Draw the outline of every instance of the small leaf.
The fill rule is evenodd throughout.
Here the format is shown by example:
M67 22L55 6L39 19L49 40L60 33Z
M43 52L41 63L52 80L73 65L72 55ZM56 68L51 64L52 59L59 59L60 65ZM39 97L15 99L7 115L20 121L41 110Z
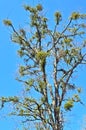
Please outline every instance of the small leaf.
M56 12L55 15L56 18L61 18L61 16L60 12Z
M18 54L20 57L24 56L24 51L20 50L18 50Z
M28 11L32 8L30 6L26 5L24 5L24 9L27 11Z
M55 19L57 23L58 25L59 23L62 19L61 13L57 11L55 14Z
M42 5L40 4L39 3L36 7L38 11L42 11L43 9Z
M76 20L80 18L80 14L77 12L73 12L71 16L71 19Z
M71 109L74 105L74 104L73 100L69 100L65 103L64 107L66 111L71 110Z
M65 43L69 43L73 41L72 40L71 38L65 38L64 41Z
M12 26L12 22L9 20L3 20L4 25L8 26Z
M19 100L19 98L15 96L13 97L9 97L9 101L16 102L20 101Z
M78 95L76 94L74 94L73 97L74 102L80 102L80 99Z
M81 93L83 91L81 90L83 89L79 88L77 89L78 93Z

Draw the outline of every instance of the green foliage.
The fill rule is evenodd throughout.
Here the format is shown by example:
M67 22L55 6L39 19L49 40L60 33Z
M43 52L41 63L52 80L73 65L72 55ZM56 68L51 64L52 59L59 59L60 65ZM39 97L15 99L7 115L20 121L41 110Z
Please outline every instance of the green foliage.
M76 12L73 12L71 16L71 19L76 20L80 18L80 14Z
M19 102L19 98L16 96L12 97L9 97L9 101L15 102L13 103Z
M30 86L32 86L34 82L34 79L31 79L27 81L27 84Z
M22 50L18 50L18 54L20 57L24 56L24 51Z
M20 29L20 31L19 29L20 33L23 37L26 36L26 33L24 29Z
M38 80L38 90L41 92L43 92L46 87L46 83L44 81ZM45 99L44 95L41 99L42 102L43 100L43 103Z
M39 3L36 7L38 11L42 11L43 9L42 5L40 4Z
M32 87L34 83L34 79L30 79L26 81L26 91L29 91L31 87Z
M62 19L61 13L59 12L55 12L55 19L57 24L59 24L59 23Z
M86 14L81 14L78 12L73 12L70 18L73 20L76 20L80 18L82 19L86 18Z
M73 109L74 104L73 100L68 100L64 105L65 110L67 111L71 110L72 107Z
M19 35L14 32L12 36L12 42L19 43L17 44L22 44L22 40L23 42L22 38L23 39L21 35Z
M67 99L69 100L64 104L64 107L66 111L71 110L74 106L75 101L76 102L80 102L81 101L79 95L78 94L74 94L72 98L71 99Z
M74 102L80 102L80 98L78 94L74 94L72 99L73 99Z
M24 5L24 9L27 11L28 11L32 8L30 6L26 5Z
M69 43L73 41L73 39L69 38L64 38L64 42L67 43Z
M49 52L42 51L38 51L36 55L37 60L40 62L41 69L43 70L44 67L46 63L46 59L49 55Z
M82 91L82 89L81 88L77 88L78 93L81 93Z
M24 66L20 66L19 71L20 75L23 76L24 74L25 67Z
M49 129L56 130L62 130L64 125L63 126L64 116L64 110L69 111L74 107L75 103L81 102L80 96L79 96L81 92L81 88L77 87L75 83L71 83L74 74L79 66L83 64L86 64L86 39L85 41L86 33L86 26L84 22L86 18L86 14L82 14L78 12L73 12L70 17L68 24L65 23L65 27L59 24L62 20L62 16L60 12L56 11L54 15L55 16L54 27L51 28L49 24L48 23L49 19L42 14L44 14L43 9L44 9L41 4L39 4L34 7L32 7L29 5L24 5L24 8L27 12L29 16L29 21L28 28L32 29L28 31L23 28L21 28L16 30L14 26L11 22L10 20L5 20L3 21L6 26L10 26L12 28L13 32L11 38L12 42L16 43L19 45L18 54L23 61L23 66L22 64L19 68L19 74L20 74L17 80L21 82L25 85L24 94L21 98L15 96L13 97L3 97L0 99L2 103L2 108L6 102L11 102L15 107L15 109L12 114L24 117L30 122L31 122L35 121L37 125L38 122L42 124L39 128L38 124L36 128L42 130L51 130ZM69 90L71 94L69 96ZM81 20L78 22L76 21Z
M9 100L5 97L1 97L1 101L3 102L7 102Z
M3 20L3 23L7 26L12 26L12 22L9 20Z
M49 57L49 52L39 51L38 51L36 55L37 59L40 60L45 60L48 55Z
M11 96L7 97L1 97L0 100L1 104L1 108L3 108L5 103L10 102L14 104L18 103L19 102L19 98L20 97L16 96L9 97Z
M24 110L22 108L19 113L20 116L23 116L24 114Z
M38 11L42 11L43 9L42 5L40 4L39 4L35 7L37 8L34 8L28 5L24 5L24 9L27 11L29 11L33 13L36 13Z
M24 5L24 9L27 11L33 12L32 13L36 11L35 8L33 8L27 5Z

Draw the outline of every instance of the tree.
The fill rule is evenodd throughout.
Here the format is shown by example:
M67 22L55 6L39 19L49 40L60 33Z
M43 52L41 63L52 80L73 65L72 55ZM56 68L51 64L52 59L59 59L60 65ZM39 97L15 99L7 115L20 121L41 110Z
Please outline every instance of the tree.
M13 34L12 32L11 38L12 42L17 43L19 46L18 54L23 61L23 65L20 66L19 71L19 75L17 78L18 81L23 83L25 87L26 96L22 98L18 96L10 97L1 97L1 101L2 103L1 107L3 108L5 103L10 102L12 102L14 106L15 110L10 114L20 116L24 119L24 122L35 122L35 123L37 130L63 130L64 128L64 119L65 119L64 115L64 111L71 111L74 106L75 103L79 103L83 104L79 96L81 92L81 88L74 83L72 83L72 80L73 76L80 65L86 64L86 55L85 51L86 43L85 39L86 33L85 34L86 23L85 25L86 14L82 14L78 12L73 12L69 18L68 20L69 20L67 24L66 24L62 28L62 17L61 13L57 11L54 15L55 17L55 22L54 27L50 27L48 21L49 21L47 17L45 17L43 13L43 9L42 5L38 4L38 5L34 7L28 6L30 5L25 5L24 8L28 13L30 17L28 27L29 25L30 30L28 31L23 28L16 30L12 22L8 19L3 21L5 25L6 25L12 28ZM68 93L71 91L71 94Z

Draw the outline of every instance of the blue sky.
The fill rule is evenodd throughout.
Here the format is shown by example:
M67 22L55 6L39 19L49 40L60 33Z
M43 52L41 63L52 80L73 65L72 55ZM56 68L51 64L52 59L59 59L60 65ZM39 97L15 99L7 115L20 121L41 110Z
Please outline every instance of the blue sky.
M20 61L16 51L17 50L17 46L16 45L11 43L10 36L11 30L6 28L2 23L3 19L8 18L12 20L15 26L16 27L20 27L24 25L24 24L27 20L27 14L23 9L23 4L26 3L30 3L34 6L35 2L39 2L43 4L46 10L47 14L51 18L54 12L57 10L61 11L64 17L66 18L74 11L79 11L82 13L86 13L86 1L84 0L61 0L21 0L13 0L15 1L9 0L0 0L0 35L1 33L0 42L0 78L0 96L9 96L14 95L21 94L21 91L22 85L15 80L16 75L17 71ZM83 122L84 118L86 118L86 108L82 106L79 105L79 106L76 105L73 110L73 112L70 112L70 119L67 119L68 125L68 129L66 126L65 130L83 130L81 129ZM1 110L0 115L0 129L4 130L8 129L9 130L15 130L15 128L18 124L16 120L13 117L12 119L8 117L9 118L4 117L4 110L6 114L8 109L5 109L4 108L3 113ZM86 88L86 67L82 67L84 68L80 68L76 81L78 85L83 87L83 91L82 98L85 99ZM51 24L53 20L51 19ZM32 1L32 3L30 2ZM5 107L7 108L7 106Z

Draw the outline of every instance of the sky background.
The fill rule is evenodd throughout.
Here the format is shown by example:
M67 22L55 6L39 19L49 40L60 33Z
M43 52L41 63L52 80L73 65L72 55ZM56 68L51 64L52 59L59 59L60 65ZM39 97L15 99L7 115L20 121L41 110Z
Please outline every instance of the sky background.
M7 18L12 20L14 25L16 28L20 27L25 26L25 22L27 22L27 14L24 10L23 8L23 4L30 4L35 5L36 2L39 2L43 4L48 16L50 17L50 21L52 25L53 23L53 21L52 16L54 11L58 10L62 12L63 16L65 19L74 11L79 11L82 13L86 13L86 1L84 0L30 0L13 0L15 1L9 0L0 0L0 96L7 96L20 95L21 93L22 85L15 80L15 79L17 72L18 67L20 63L20 61L16 51L18 47L14 44L12 44L10 38L11 30L7 28L3 25L2 21ZM85 124L86 118L86 107L81 106L76 104L72 112L68 113L68 114L70 118L69 119L65 119L67 120L67 124L65 128L65 130L82 130L82 126ZM7 117L5 116L8 111L8 107L6 105L6 108L2 111L0 111L0 129L3 130L17 130L16 127L19 126L19 122L15 119L10 117ZM79 69L79 73L77 75L76 81L77 85L82 86L83 88L83 92L82 96L81 96L85 103L86 101L86 66L83 67ZM18 129L21 130L22 130L22 128Z

